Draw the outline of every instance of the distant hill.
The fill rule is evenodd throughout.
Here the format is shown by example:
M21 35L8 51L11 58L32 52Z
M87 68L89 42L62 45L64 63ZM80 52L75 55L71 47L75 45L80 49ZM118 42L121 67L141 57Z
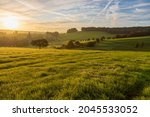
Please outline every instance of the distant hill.
M122 37L120 38L133 37L146 36L150 36L150 26L146 26L148 27L118 27L114 28L104 27L82 27L82 28L81 30L85 32L94 31L101 31L113 34L117 34L119 38ZM121 35L123 36L120 36Z
M84 31L102 31L115 34L125 34L133 32L148 32L149 31L150 33L150 26L145 26L147 27L116 27L112 28L108 27L82 27L81 30Z
M83 32L85 31L78 31L80 32L71 33L61 34L60 37L62 40L71 40L69 39L74 40L82 40L90 38L92 39L93 38L99 38L103 36L108 37L112 37L116 35L108 33L107 32L93 31Z
M147 36L143 37L136 37L130 38L118 39L114 39L106 40L101 43L97 44L97 45L94 49L104 50L115 51L113 50L126 51L150 51L150 36ZM138 43L138 47L136 49L136 46Z

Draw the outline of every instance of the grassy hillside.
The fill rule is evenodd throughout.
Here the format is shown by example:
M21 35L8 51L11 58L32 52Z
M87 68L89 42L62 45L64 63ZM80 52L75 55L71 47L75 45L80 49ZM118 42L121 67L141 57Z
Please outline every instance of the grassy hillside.
M61 34L60 37L62 40L67 40L65 41L72 40L82 40L90 38L92 39L93 38L99 38L103 36L108 37L112 37L115 35L104 32L100 32L92 31L91 32L89 31L87 32L83 32L69 33Z
M141 37L127 38L123 39L109 40L103 42L99 44L98 44L97 48L104 50L121 50L136 51L150 51L150 36L145 36L147 37ZM139 47L137 48L136 49L136 44L139 43ZM143 42L144 44L144 45L142 48L141 45Z
M101 38L103 36L107 37L105 38L109 37L113 37L116 35L104 32L91 31L90 33L90 31L86 32L84 32L80 31L80 32L71 33L67 33L61 34L59 35L58 40L50 42L49 44L50 46L51 47L56 45L57 46L64 44L65 44L70 40L80 40L78 41L82 40L86 40L90 38L90 39L97 38Z
M32 40L41 39L43 38L48 40L49 41L49 45L50 47L55 46L61 45L66 43L70 40L83 40L91 38L91 39L94 38L101 38L102 36L109 37L113 37L114 35L104 32L98 32L94 31L88 32L84 32L68 33L67 33L62 34L61 32L57 38L56 37L51 35L47 35L47 34L43 32L44 33L40 32L30 32L30 38L32 39L29 39L29 32L17 31L18 32L12 31L6 31L2 32L1 30L0 35L0 46L2 47L6 46L4 47L31 47L30 41Z
M130 51L117 51L120 49L115 49L116 51L111 51L93 50L74 50L66 50L44 49L40 50L36 49L7 48L6 48L0 48L0 99L150 99L150 52ZM101 46L101 49L113 50L113 48L126 48L130 47L130 40L126 40L112 40L104 42L99 44L96 48ZM128 41L128 44L122 43Z

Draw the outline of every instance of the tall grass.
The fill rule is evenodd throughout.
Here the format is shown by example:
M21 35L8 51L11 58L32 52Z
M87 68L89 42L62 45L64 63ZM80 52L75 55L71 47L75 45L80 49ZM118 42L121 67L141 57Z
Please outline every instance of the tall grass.
M40 50L38 49L4 48L0 48L0 99L150 99L150 52L121 51L111 51L89 50L66 50L44 49Z

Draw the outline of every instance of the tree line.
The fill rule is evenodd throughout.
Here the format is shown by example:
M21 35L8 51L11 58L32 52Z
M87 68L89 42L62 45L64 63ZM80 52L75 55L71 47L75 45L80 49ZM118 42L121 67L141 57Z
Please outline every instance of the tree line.
M45 46L47 42L51 42L55 41L59 39L59 33L57 32L49 32L43 33L33 32L29 32L13 31L9 32L5 31L7 32L0 32L0 46L3 47L22 47L35 46L41 48L43 47L43 44Z
M94 31L105 32L113 34L117 34L118 35L117 38L130 37L146 36L150 36L150 26L146 26L148 27L122 27L114 28L100 27L83 27L82 26L81 31Z

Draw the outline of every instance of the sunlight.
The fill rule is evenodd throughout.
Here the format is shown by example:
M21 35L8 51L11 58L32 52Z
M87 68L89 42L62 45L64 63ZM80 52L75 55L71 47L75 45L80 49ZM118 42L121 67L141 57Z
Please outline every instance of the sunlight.
M6 18L5 16L3 23L5 28L10 29L17 29L19 26L19 21L17 17L13 16L7 16Z

